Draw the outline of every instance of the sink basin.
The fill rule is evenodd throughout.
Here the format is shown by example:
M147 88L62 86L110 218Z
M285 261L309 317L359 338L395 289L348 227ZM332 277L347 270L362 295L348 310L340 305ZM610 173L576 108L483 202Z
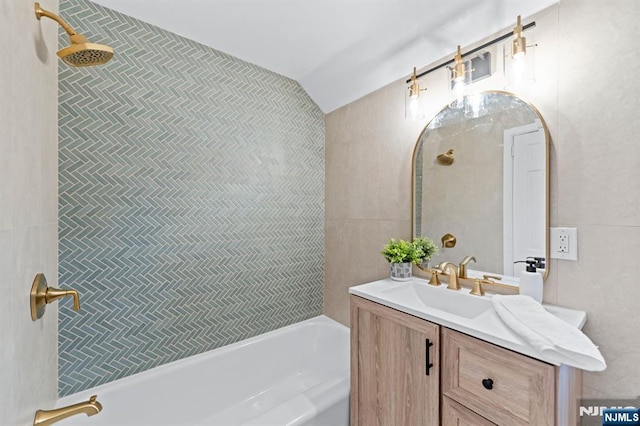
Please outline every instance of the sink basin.
M445 285L436 287L421 283L411 281L401 285L382 290L381 293L386 294L388 298L395 299L400 303L417 300L426 307L439 310L444 312L466 318L474 318L493 308L489 297L480 297L469 294L468 289L463 289L458 291L448 290Z
M493 308L493 295L477 296L471 295L468 287L457 291L446 289L447 285L431 286L422 278L414 277L408 282L399 282L386 279L351 287L348 291L351 295L371 301L425 320L466 334L514 351L558 366L557 358L551 358L539 352L526 342L513 330L503 322ZM586 312L550 305L543 305L547 311L571 325L581 329L586 320Z

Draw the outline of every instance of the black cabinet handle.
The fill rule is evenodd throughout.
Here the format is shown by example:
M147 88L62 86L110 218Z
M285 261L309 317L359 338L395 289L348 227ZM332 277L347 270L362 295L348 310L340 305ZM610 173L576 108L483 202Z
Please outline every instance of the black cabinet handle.
M430 368L434 367L433 366L433 363L430 362L430 347L434 345L430 341L430 339L426 339L426 375L429 376L430 374Z
M489 378L488 379L484 379L482 380L482 384L487 390L491 390L493 387L493 380Z

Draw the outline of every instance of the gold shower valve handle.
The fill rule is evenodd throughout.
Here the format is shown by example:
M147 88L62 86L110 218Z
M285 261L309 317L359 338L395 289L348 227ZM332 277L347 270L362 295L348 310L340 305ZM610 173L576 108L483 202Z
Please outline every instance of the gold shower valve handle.
M453 235L451 233L447 233L441 237L441 241L443 249L444 248L454 248L457 242L457 238Z
M70 296L73 297L74 303L74 311L80 311L79 293L75 290L64 290L48 287L45 275L40 273L36 275L33 283L30 296L31 314L32 320L35 321L43 316L47 304L59 299Z
M69 296L72 296L74 301L74 310L79 312L80 308L79 297L77 290L64 290L48 287L45 294L45 300L47 304L52 302L55 300Z

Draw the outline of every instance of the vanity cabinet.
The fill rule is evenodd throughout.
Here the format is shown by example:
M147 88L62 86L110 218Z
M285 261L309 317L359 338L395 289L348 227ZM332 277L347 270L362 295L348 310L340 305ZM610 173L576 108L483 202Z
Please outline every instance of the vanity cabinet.
M351 426L389 425L399 426L452 425L503 425L507 426L528 425L576 425L577 404L582 385L580 371L566 366L557 367L351 294Z

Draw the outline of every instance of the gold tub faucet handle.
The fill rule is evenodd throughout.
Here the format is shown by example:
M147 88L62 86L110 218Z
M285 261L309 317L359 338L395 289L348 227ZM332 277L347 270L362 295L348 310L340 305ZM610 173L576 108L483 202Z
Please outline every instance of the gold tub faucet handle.
M45 294L45 299L47 304L55 300L69 296L73 297L74 308L75 312L80 310L79 294L76 290L64 290L48 287Z
M30 304L32 321L35 321L43 316L45 311L46 305L56 300L70 296L73 298L75 311L80 311L79 293L75 290L67 290L48 287L46 279L43 273L38 273L33 282L30 295Z

